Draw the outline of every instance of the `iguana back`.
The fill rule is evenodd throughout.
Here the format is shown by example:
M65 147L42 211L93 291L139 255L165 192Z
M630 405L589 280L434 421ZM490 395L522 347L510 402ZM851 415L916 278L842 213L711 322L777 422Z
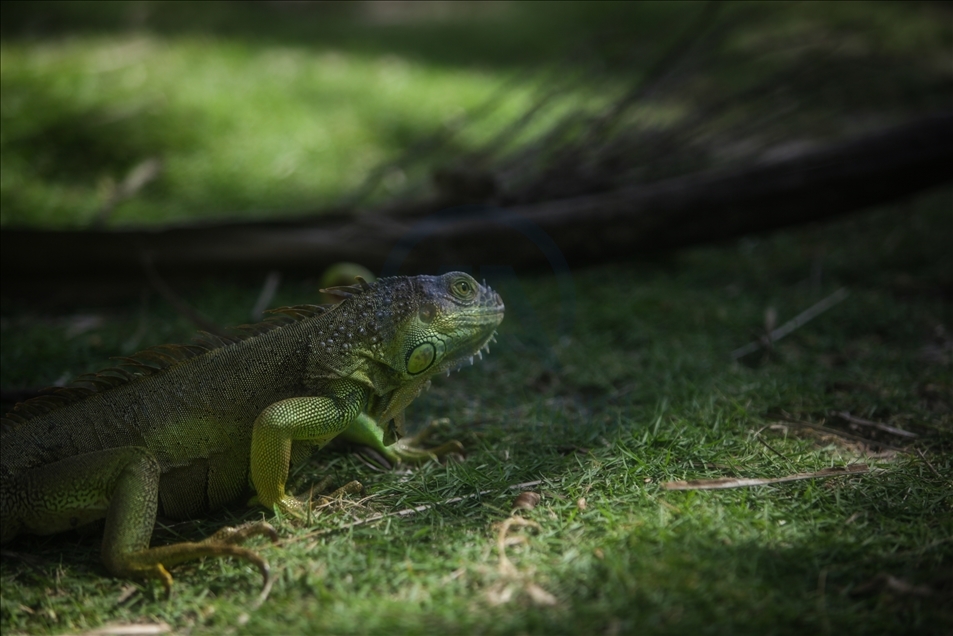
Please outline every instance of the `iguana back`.
M164 516L181 519L223 506L248 490L249 457L253 422L267 405L289 397L309 394L303 377L307 362L307 341L334 326L334 311L304 319L207 350L164 347L130 359L162 364L161 353L171 358L156 370L141 366L126 380L82 396L83 388L74 388L60 396L40 397L37 404L27 403L19 410L28 413L51 409L3 429L2 450L2 478L66 458L98 450L127 446L145 447L153 453L161 468L160 503Z

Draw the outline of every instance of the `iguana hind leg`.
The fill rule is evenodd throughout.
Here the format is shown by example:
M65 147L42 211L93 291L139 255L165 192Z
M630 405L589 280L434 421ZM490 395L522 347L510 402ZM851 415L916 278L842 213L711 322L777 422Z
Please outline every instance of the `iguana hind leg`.
M51 534L106 518L102 547L102 559L107 569L116 576L135 578L158 578L169 591L173 580L167 568L182 562L208 556L232 556L251 562L259 568L267 586L269 579L268 563L254 552L234 544L252 536L265 534L274 540L278 538L273 528L263 523L221 530L205 541L149 548L158 506L159 464L148 449L130 446L114 448L71 457L21 474L16 478L19 495L13 505L5 506L4 515L11 515L17 526L35 534Z

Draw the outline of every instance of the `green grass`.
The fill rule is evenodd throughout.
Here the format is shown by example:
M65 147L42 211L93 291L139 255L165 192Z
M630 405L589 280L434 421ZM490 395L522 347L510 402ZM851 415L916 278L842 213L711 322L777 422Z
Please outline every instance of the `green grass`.
M320 453L295 476L299 490L329 474L338 485L360 478L370 498L353 497L322 512L308 528L281 522L282 545L256 544L276 569L277 583L264 607L250 611L259 580L251 566L214 559L177 567L174 596L166 602L158 585L110 579L99 562L96 538L24 538L6 547L22 556L1 562L0 624L5 634L76 632L112 623L166 622L178 633L719 633L939 634L953 627L950 572L953 565L953 379L950 344L953 328L950 189L830 224L682 252L662 260L569 272L574 300L554 276L521 273L501 289L510 310L490 357L436 385L411 407L410 422L448 416L452 423L440 436L462 440L468 451L467 461L396 472L374 472L351 453ZM81 334L77 316L50 316L7 304L0 333L2 386L32 386L98 367L147 321L150 331L138 346L186 338L191 327L158 300L144 306L77 309L102 321ZM773 355L744 364L732 362L728 352L753 338L771 306L782 322L842 285L850 288L850 298L779 342ZM916 432L920 437L902 453L807 431L780 419L778 414L838 426L829 413L840 410ZM866 462L870 474L723 491L671 492L661 488L665 481L726 476L774 477ZM211 283L187 294L191 302L222 323L244 321L258 288ZM539 480L542 500L534 510L518 513L540 526L509 531L527 539L505 550L516 571L501 570L496 538L517 494L509 486ZM159 528L157 542L201 537L222 525L262 517L263 512L240 508L205 521ZM279 304L314 300L316 282L290 281L281 288ZM349 527L353 521L423 505L432 507L417 514ZM886 574L916 587L921 593L902 593L874 583ZM533 601L533 585L553 596L555 605ZM879 440L903 446L903 439L882 435Z
M147 195L129 202L118 211L115 222L169 221L200 217L255 215L261 207L291 213L329 204L357 185L372 168L433 126L482 101L500 81L478 70L450 73L408 63L395 56L375 58L333 50L315 53L297 45L259 51L242 43L183 36L172 43L148 34L114 37L90 36L38 46L4 45L2 74L11 125L5 132L4 144L13 156L4 165L4 224L84 225L102 204L110 182L120 181L136 163L157 156L165 163L164 174ZM527 99L526 91L513 91L512 104L517 107ZM50 107L18 118L17 109L30 109L37 104Z

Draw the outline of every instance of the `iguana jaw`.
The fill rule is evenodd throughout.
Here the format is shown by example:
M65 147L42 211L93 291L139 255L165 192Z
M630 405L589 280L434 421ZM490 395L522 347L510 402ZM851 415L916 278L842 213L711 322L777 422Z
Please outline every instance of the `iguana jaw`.
M404 435L402 416L399 417L410 403L419 396L421 392L429 387L431 377L439 373L445 372L448 376L451 371L460 369L468 360L472 365L474 356L479 356L482 360L482 351L489 353L489 341L495 341L496 330L494 329L487 334L483 334L481 340L477 341L477 345L463 349L461 354L448 357L440 364L434 366L431 370L414 378L397 389L392 396L385 410L380 416L378 422L382 424L392 422L388 427L388 436L392 437L394 441ZM502 312L494 324L498 325L502 318Z
M474 358L482 359L484 350L488 355L490 351L489 342L495 342L496 329L486 335L472 347L462 349L460 355L449 356L439 365L435 369L434 374L444 373L449 376L450 372L459 370L465 366L474 364Z

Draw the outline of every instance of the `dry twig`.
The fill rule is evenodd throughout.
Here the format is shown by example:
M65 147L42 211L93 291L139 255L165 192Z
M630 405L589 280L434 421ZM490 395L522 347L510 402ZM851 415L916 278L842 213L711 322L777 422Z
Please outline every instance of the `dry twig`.
M106 625L83 633L79 636L151 636L165 634L171 632L171 627L166 623L161 622L157 623L138 623Z
M778 416L782 421L818 431L830 435L857 442L867 445L875 445L884 449L901 452L905 449L885 442L868 438L841 430L824 426L823 424L819 424L807 421L799 420L787 413L782 411Z
M798 473L777 478L723 478L665 482L662 486L667 490L701 490L724 489L765 485L808 479L833 477L847 475L863 474L869 472L867 464L851 464L844 467L833 467L810 473Z
M917 434L912 432L890 426L882 423L864 419L852 415L848 412L835 412L834 414L843 419L853 424L870 427L899 436L909 438L918 438Z
M832 294L823 299L780 327L769 332L765 337L732 351L732 358L737 359L763 348L784 337L841 302L848 297L849 293L846 288L840 288Z
M251 311L251 319L256 322L261 320L264 312L270 305L279 286L281 281L281 273L276 270L271 270L267 275L257 299Z
M151 157L135 165L118 186L113 186L106 200L98 211L91 224L95 228L102 228L108 223L116 207L125 201L133 197L145 186L160 176L164 164L157 158Z
M941 479L943 479L942 476L926 457L920 448L915 448L914 450L920 458L933 473L936 476Z
M513 537L509 536L510 529L514 527L528 527L541 531L541 527L537 522L516 516L511 516L498 525L497 546L499 557L498 571L504 579L488 590L487 595L492 604L497 605L505 603L513 598L513 593L521 589L528 595L534 604L542 606L552 606L558 603L557 599L533 580L533 571L521 572L515 567L506 554L506 546L526 543L526 537L522 535Z

